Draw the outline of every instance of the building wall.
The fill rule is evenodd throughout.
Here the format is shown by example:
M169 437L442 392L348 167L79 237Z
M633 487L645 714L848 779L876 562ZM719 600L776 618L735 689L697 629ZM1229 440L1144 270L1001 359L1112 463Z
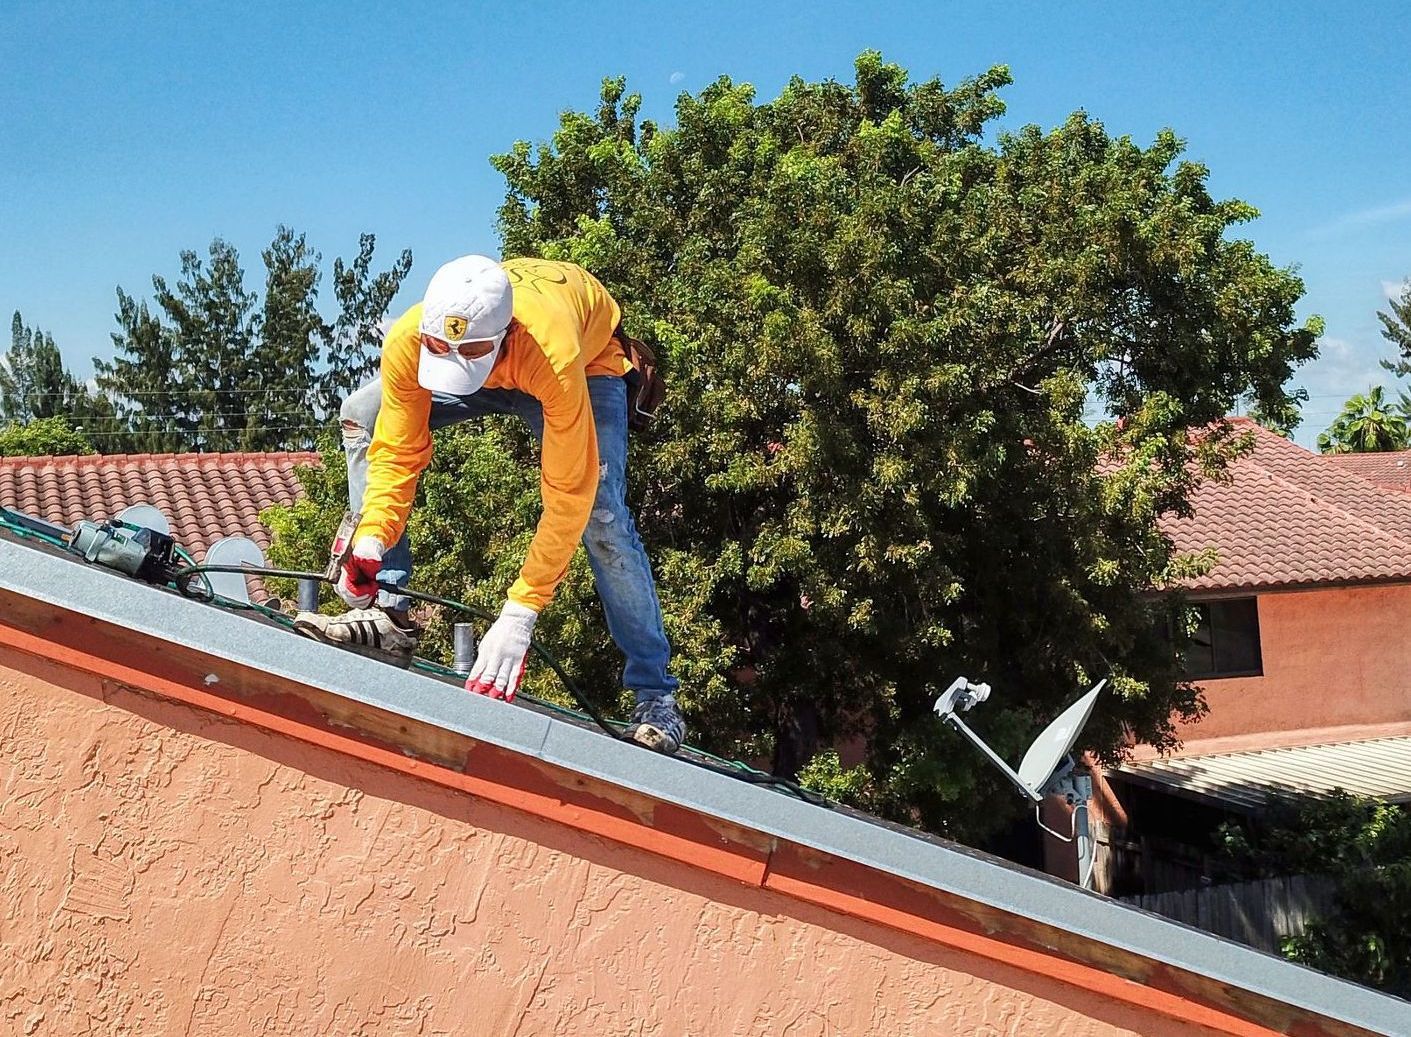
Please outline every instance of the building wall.
M768 1034L922 1034L1183 1035L1209 1032L1080 988L808 905L446 790L304 742L230 721L0 648L0 962L0 1031L27 1035L230 1034Z
M1187 741L1349 726L1411 722L1411 585L1382 585L1270 593L1257 598L1264 676L1201 681L1211 712L1197 724L1183 727L1180 734Z

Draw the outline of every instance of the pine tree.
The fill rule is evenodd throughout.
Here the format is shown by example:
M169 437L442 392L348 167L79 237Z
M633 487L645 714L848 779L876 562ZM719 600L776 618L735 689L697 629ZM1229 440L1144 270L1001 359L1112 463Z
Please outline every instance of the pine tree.
M154 277L155 298L169 321L174 339L174 356L178 387L185 390L188 411L177 421L190 438L192 448L205 451L251 450L260 432L252 424L249 407L251 391L264 388L263 371L258 370L254 357L256 297L244 287L244 274L235 248L217 237L210 246L208 268L194 251L183 251L181 278L172 289L161 276Z
M262 255L265 268L264 297L247 289L237 250L219 238L210 245L208 263L191 250L181 253L181 275L173 286L159 275L152 277L156 303L149 305L118 289L118 332L113 334L116 357L94 360L99 386L118 401L127 449L157 452L290 449L311 446L321 422L334 416L345 395L368 377L377 364L381 340L379 325L411 264L411 252L404 251L390 269L374 275L371 270L375 238L370 234L361 235L359 255L349 264L336 260L333 281L339 312L332 324L325 323L317 308L320 257L303 236L282 225ZM321 350L327 349L327 364L320 364Z
M51 335L25 325L17 310L12 317L11 345L0 365L0 415L8 420L20 422L69 414L75 399L80 395L81 386L65 369L58 349Z
M404 249L389 269L375 275L370 274L376 236L367 233L360 235L358 256L348 265L340 258L334 261L333 288L340 310L334 322L325 327L324 341L327 364L318 384L317 403L321 415L328 418L335 417L342 402L350 392L362 385L376 370L381 348L382 332L380 325L412 264L412 252Z
M192 408L176 363L175 337L145 302L141 302L117 288L118 307L115 317L120 330L111 334L116 354L111 360L93 358L99 389L115 401L119 420L128 432L121 445L132 452L174 452L191 448ZM113 448L111 444L103 443L106 452Z
M282 225L270 246L262 254L267 273L264 303L258 322L258 342L253 356L252 373L259 387L247 393L250 424L247 449L267 450L311 447L315 439L316 367L325 326L315 306L320 276L318 268L319 255L308 247L304 236Z
M1401 376L1411 373L1411 278L1403 284L1400 298L1389 300L1391 313L1378 311L1378 316L1383 326L1382 333L1384 338L1396 345L1401 355L1401 359L1394 363L1383 362L1383 366Z
M114 436L121 428L111 402L104 394L90 390L67 371L53 336L25 325L20 312L15 312L12 319L11 347L0 361L0 416L14 428L53 418L63 421L73 436L84 437L100 450L109 451L122 448ZM41 436L35 443L45 442Z

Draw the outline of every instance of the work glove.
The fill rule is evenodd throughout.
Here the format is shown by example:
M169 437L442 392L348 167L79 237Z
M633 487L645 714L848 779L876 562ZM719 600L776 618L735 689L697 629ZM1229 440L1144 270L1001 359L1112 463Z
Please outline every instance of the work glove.
M383 543L377 538L366 535L356 540L352 552L344 562L335 589L340 598L353 608L360 608L370 605L378 593L377 576L382 567L382 560L385 550Z
M465 685L468 691L512 702L519 688L524 671L532 634L538 615L534 610L513 601L506 601L498 618L491 626L481 642L475 664Z

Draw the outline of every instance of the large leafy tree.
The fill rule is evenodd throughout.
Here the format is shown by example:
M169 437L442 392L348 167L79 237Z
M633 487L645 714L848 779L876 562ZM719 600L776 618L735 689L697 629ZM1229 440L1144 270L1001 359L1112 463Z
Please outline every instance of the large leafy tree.
M1366 394L1355 394L1346 401L1341 411L1327 430L1317 436L1318 449L1324 453L1375 452L1400 450L1406 447L1411 433L1405 399L1396 403L1388 403L1383 386L1370 387Z
M1172 718L1194 718L1202 708L1164 632L1174 603L1147 593L1183 569L1155 524L1159 513L1184 510L1191 485L1242 445L1219 420L1242 394L1272 412L1289 407L1284 385L1295 365L1315 355L1315 329L1293 324L1302 283L1227 231L1255 214L1246 203L1211 199L1203 166L1180 160L1181 142L1168 132L1144 148L1080 113L1049 133L1033 127L986 142L1009 73L1001 67L955 86L909 82L905 70L864 53L854 83L792 81L777 100L759 104L751 87L725 80L678 100L674 128L638 121L639 99L609 80L595 114L567 112L551 142L495 157L509 189L500 217L505 252L573 259L598 273L624 305L629 330L658 342L672 387L664 416L631 449L632 495L654 564L695 740L713 749L770 763L871 809L963 837L977 837L1004 819L1012 796L930 713L933 697L957 672L992 681L998 690L975 723L1012 758L1059 707L1099 676L1114 682L1087 741L1108 757L1120 754L1124 731L1162 747L1174 742ZM485 604L500 599L521 557L537 509L533 445L511 425L443 435L411 529L424 561L417 584ZM618 669L580 556L539 628L582 682L608 696ZM1082 416L1091 393L1111 419L1092 426ZM289 562L322 547L293 535Z

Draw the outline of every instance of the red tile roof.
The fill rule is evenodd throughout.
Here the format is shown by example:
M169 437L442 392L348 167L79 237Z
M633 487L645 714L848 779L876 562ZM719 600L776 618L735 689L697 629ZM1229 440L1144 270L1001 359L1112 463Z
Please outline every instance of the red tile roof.
M224 536L243 535L254 540L265 552L270 546L270 533L258 520L259 511L274 504L291 504L304 495L295 473L296 466L321 463L318 453L266 453L152 454L0 458L0 504L68 526L82 519L105 520L130 504L150 503L168 516L176 542L200 560L211 543Z
M1343 463L1309 451L1245 419L1231 419L1255 435L1254 452L1232 465L1230 482L1205 482L1192 497L1193 518L1164 518L1162 525L1179 550L1192 552L1214 547L1219 559L1212 572L1188 584L1193 589L1248 589L1317 584L1411 579L1411 496L1374 484Z
M1411 494L1411 450L1368 453L1353 453L1324 455L1325 460L1342 470L1349 471L1385 488Z

